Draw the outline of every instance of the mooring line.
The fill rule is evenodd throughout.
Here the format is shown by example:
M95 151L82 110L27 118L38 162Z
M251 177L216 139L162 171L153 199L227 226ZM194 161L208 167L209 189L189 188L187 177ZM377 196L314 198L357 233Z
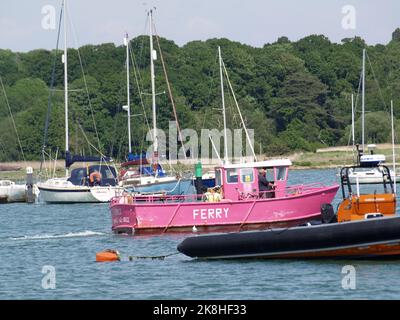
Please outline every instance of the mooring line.
M129 256L129 261L132 261L136 259L146 259L159 260L163 260L167 257L179 254L179 252L174 252L176 253L171 253L166 255L158 256Z

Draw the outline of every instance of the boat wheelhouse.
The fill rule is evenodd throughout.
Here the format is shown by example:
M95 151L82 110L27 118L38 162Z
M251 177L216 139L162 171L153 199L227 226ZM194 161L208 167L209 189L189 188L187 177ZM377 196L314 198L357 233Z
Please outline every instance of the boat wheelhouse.
M247 198L258 198L264 194L262 193L271 193L271 197L277 198L284 197L288 178L288 170L292 163L289 159L279 159L253 163L229 164L215 168L215 178L217 186L221 186L224 197L231 200L239 200ZM259 189L259 174L258 169L263 168L270 171L272 174L271 176L275 186L274 190L261 192Z

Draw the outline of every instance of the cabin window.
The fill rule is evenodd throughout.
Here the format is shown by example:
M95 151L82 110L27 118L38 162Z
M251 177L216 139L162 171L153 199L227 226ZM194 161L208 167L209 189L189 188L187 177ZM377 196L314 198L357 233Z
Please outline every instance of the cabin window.
M238 170L236 169L228 169L226 170L227 178L227 183L238 183Z
M219 186L223 185L222 184L221 175L221 170L216 170L215 173L215 184Z
M107 169L103 169L102 172L103 178L109 179L113 179L114 178L114 174L113 173L110 169L106 168Z
M277 168L277 180L285 180L287 171L287 167L279 167L281 168Z
M243 168L245 169L241 169L241 182L246 183L252 183L254 180L254 173L253 168Z

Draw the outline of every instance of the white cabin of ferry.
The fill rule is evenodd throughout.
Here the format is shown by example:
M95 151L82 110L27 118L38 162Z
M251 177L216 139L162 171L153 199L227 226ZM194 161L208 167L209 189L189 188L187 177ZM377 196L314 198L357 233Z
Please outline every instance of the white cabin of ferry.
M232 164L228 164L221 166L215 168L215 182L216 186L221 186L224 199L237 200L241 199L244 196L251 196L258 197L260 192L259 187L259 170L264 167L269 173L269 177L273 178L271 182L275 184L274 195L275 198L279 198L285 196L285 189L287 184L288 174L288 170L292 163L289 159L274 159L276 160L271 160L247 163Z

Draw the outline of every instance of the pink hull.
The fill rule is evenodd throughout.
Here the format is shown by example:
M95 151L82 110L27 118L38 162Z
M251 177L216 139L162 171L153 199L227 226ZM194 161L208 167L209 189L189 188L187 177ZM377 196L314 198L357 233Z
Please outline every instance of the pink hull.
M112 200L110 206L112 218L112 228L114 232L132 234L178 232L192 232L193 226L199 231L235 231L257 229L273 226L289 226L310 220L319 216L321 203L331 203L339 187L337 184L332 186L307 189L298 194L290 195L281 198L265 199L253 199L234 201L224 200L220 202L206 202L202 201L196 202L155 202L150 199L140 202L133 199L129 196L116 197Z

